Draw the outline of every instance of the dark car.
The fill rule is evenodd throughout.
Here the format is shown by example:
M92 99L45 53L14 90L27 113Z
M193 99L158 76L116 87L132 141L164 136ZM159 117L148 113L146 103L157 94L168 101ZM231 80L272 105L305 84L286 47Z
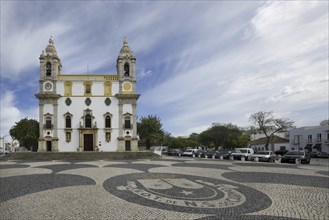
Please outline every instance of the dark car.
M230 159L231 153L230 151L217 151L215 155L215 158L221 158L222 155L223 159Z
M302 164L303 163L307 163L309 164L311 159L310 156L310 154L304 151L290 151L288 152L282 156L281 161L281 163L291 162L295 163L296 161L296 159L300 158Z
M211 150L206 152L205 153L204 155L209 158L211 158L215 155L217 155L215 154L219 152L215 150Z
M197 150L193 153L195 156L196 157L205 157L206 151L202 150Z
M168 151L167 154L169 156L181 156L183 152L179 149L172 149Z
M329 154L325 152L311 152L310 155L312 158L329 158Z
M288 150L283 150L285 149L276 151L275 152L276 155L281 155L282 156L288 152Z

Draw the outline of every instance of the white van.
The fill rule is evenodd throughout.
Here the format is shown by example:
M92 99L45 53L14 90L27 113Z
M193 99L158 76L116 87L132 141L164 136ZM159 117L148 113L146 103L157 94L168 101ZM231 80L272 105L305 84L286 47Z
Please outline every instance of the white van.
M198 151L198 149L188 149L184 151L182 155L183 156L188 156L192 157L194 153Z
M246 160L250 159L253 154L254 154L254 150L251 148L236 148L232 154L232 155L234 158L235 159L241 159L241 157L245 157L245 161Z

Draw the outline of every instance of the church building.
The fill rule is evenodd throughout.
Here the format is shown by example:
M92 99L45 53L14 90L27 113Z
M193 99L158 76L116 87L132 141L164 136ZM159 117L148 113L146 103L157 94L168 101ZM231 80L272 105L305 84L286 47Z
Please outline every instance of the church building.
M52 36L47 46L40 56L40 69L39 92L35 95L39 101L39 126L40 134L38 146L38 151L66 152L81 151L138 151L137 127L136 116L136 107L137 101L140 95L136 93L136 79L135 68L136 60L135 56L129 47L125 38L117 59L116 74L63 74L61 71L62 67L60 58L57 53Z

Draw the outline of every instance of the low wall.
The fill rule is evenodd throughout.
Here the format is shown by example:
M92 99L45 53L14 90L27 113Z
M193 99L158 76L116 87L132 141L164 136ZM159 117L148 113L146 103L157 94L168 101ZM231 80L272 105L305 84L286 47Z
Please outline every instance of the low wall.
M161 157L151 152L17 152L10 155L1 158L2 161L7 160L124 160L145 159L156 159Z

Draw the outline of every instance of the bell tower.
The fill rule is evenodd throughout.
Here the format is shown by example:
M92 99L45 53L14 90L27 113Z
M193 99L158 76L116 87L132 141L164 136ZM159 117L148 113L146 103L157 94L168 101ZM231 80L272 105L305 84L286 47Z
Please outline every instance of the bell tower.
M119 53L117 60L117 72L119 84L119 93L115 95L119 102L119 130L118 143L119 141L118 151L138 151L137 126L137 122L136 111L137 101L140 95L136 93L136 76L135 72L136 58L134 54L130 48L129 49L127 38L124 38L123 45Z
M60 73L62 67L60 58L58 57L56 49L54 45L54 40L50 36L49 43L45 49L41 54L39 58L40 62L40 70L39 91L40 92L34 95L39 99L39 128L40 134L39 138L38 151L58 151L57 119L58 105L58 100L60 96L56 91L56 87L57 77Z

